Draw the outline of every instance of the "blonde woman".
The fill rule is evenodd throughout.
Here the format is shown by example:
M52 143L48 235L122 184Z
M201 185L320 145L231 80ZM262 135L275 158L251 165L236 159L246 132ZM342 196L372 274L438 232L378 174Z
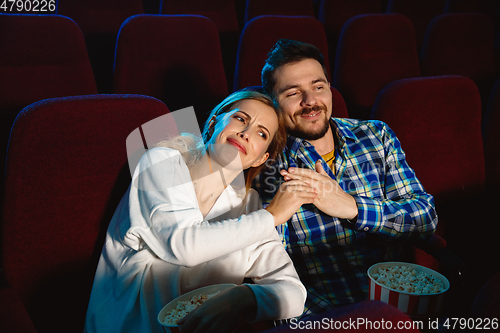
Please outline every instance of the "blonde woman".
M214 108L204 128L202 141L191 135L183 135L164 142L144 154L135 170L130 187L120 203L109 226L95 278L86 318L85 332L163 332L163 328L157 321L157 314L165 304L184 293L203 286L221 283L234 283L236 286L211 298L181 321L181 332L220 332L231 331L245 322L296 317L302 313L307 292L299 279L274 227L287 221L302 204L312 202L316 196L315 190L297 180L284 183L269 206L263 210L259 197L249 184L268 158L273 158L283 149L286 138L282 119L269 98L254 91L239 91L229 96ZM246 182L238 184L237 179L243 175L243 169L246 175ZM251 278L255 283L243 284L244 278Z

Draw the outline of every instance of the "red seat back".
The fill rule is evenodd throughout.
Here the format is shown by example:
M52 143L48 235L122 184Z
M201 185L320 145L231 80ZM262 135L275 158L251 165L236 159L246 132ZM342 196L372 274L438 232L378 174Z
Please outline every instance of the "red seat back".
M330 72L330 65L328 59L328 45L325 32L321 23L316 19L312 17L302 16L259 16L248 22L242 32L239 43L233 90L237 90L249 86L261 85L261 71L267 58L267 54L279 39L291 39L312 44L319 48L322 53L325 60L327 71Z
M117 35L121 25L127 18L133 15L144 13L142 0L108 0L104 1L100 0L58 0L57 13L71 18L76 21L84 34L90 59L96 80L97 87L99 93L111 93L112 86L114 53Z
M345 23L338 44L333 84L345 98L350 118L368 119L377 95L385 85L395 80L420 76L420 72L413 25L408 18L400 14L367 14L353 17Z
M389 13L400 13L410 18L415 28L416 36L417 49L421 48L428 24L430 23L433 18L444 13L446 0L388 0L387 11Z
M483 106L487 104L492 88L497 76L494 48L494 32L492 20L486 14L472 13L442 14L433 19L429 25L423 44L421 54L421 64L422 76L447 75L462 75L470 78L477 84L481 94Z
M489 17L483 14L475 13L462 13L458 14L446 14L440 15L433 19L428 28L421 55L422 75L428 76L433 75L461 75L466 76L476 81L483 79L495 72L493 25Z
M332 117L343 118L347 118L349 117L346 105L344 100L341 94L335 88L331 87L333 104Z
M439 219L436 232L446 240L446 251L435 252L442 265L443 273L448 272L452 287L446 296L448 300L445 309L450 314L458 314L470 308L473 294L482 279L494 265L486 265L476 259L485 253L495 253L495 233L487 232L479 237L471 237L471 231L490 219L494 197L484 192L485 169L481 131L481 104L479 90L471 79L461 76L435 76L399 80L388 84L379 95L374 106L373 118L385 121L397 134L409 164L413 169L427 192L434 196L436 209ZM423 259L417 251L416 258L419 262ZM455 267L458 262L455 258L456 255L462 263ZM456 268L461 270L461 275L456 275ZM446 252L451 252L454 256L448 256Z
M481 132L481 106L479 93L477 87L472 80L459 76L440 76L398 80L387 85L378 97L373 109L372 118L384 121L394 130L400 140L408 162L427 191L436 197L465 192L484 185L484 162Z
M57 15L14 15L0 14L0 153L0 170L4 170L8 137L15 118L24 107L39 100L48 98L98 93L83 34L76 23L69 18ZM4 176L2 171L0 178L0 202L2 201Z
M1 238L3 261L3 272L8 284L16 290L39 332L81 332L97 263L102 247L107 226L120 200L127 188L131 178L127 158L126 139L130 133L143 124L169 112L166 106L160 101L151 97L134 95L90 95L43 100L29 105L17 117L10 137L6 173L6 197ZM177 134L176 124L172 122L162 135Z
M407 162L413 169L427 192L434 196L439 219L437 234L443 236L455 252L459 249L467 232L467 224L472 222L468 216L475 216L481 221L479 207L484 205L483 194L485 177L483 149L481 134L481 103L478 89L472 80L459 76L440 76L398 80L387 85L379 95L373 109L372 118L386 122L396 133L406 154Z
M342 29L345 23L351 18L358 15L372 13L382 13L382 6L381 1L375 0L358 0L354 1L346 0L321 0L319 4L318 19L322 22L327 36L329 49L329 57L333 74L334 68L337 44Z
M122 23L130 16L143 13L144 11L141 0L108 0L104 1L100 0L58 0L57 12L58 14L67 16L76 21L85 35L109 33L117 34Z
M239 28L234 1L235 0L217 0L213 1L199 0L160 0L160 14L176 15L181 14L199 15L207 17L214 22L219 32L224 33L235 32L239 32Z
M199 15L204 16L214 22L219 33L224 69L228 83L228 88L232 86L238 41L240 32L240 24L238 20L238 16L236 10L236 5L234 0L217 0L213 1L199 0L161 0L160 7L160 14L177 15L182 14Z
M228 90L221 54L218 32L214 23L205 17L193 15L136 15L126 20L121 29L117 41L114 74L114 93L133 93L153 96L163 101L170 109L175 110L190 106L194 106L201 128L210 110L227 96Z
M93 73L89 60L83 35L77 24L69 18L58 15L0 15L0 44L2 48L0 55L0 109L2 114L20 112L25 106L42 99L67 96L89 94L95 94L97 91Z

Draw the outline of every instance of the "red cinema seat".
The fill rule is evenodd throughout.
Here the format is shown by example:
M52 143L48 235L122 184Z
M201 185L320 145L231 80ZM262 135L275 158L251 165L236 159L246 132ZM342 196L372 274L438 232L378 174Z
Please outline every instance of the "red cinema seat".
M16 116L25 106L42 99L75 95L93 94L97 93L96 84L87 52L85 41L82 33L76 23L69 18L57 15L14 15L0 14L0 162L0 170L4 170L6 149L10 130ZM3 172L0 178L0 202L3 195L3 183L4 177Z
M400 13L410 18L414 26L416 35L417 49L421 49L423 41L428 25L433 18L444 13L446 0L388 0L387 13Z
M332 117L343 118L347 118L349 117L346 105L344 100L341 94L335 88L331 87L330 88L332 92L333 108L332 113Z
M364 14L375 13L382 13L382 6L381 1L375 0L358 0L354 1L350 0L321 0L319 4L318 19L322 22L327 36L329 49L329 58L333 74L334 68L337 45L341 31L346 21L355 16Z
M10 15L0 14L0 44L2 48L0 55L0 107L2 116L15 115L28 105L41 99L86 94L93 94L97 92L93 73L89 60L83 35L77 24L72 20L66 17L58 15Z
M333 85L344 96L350 118L368 119L377 95L385 85L395 80L420 76L420 72L413 25L410 19L400 14L366 14L353 17L345 23L338 42Z
M71 18L79 25L85 37L89 56L94 72L96 79L97 88L100 93L110 93L112 89L113 68L114 54L117 35L121 25L127 18L133 15L144 13L142 0L58 0L57 13Z
M85 36L90 35L106 33L112 33L117 34L124 20L133 15L143 13L143 6L141 0L109 0L105 1L93 0L58 0L58 6L57 10L59 14L67 16L75 20L82 30Z
M32 104L23 109L14 123L9 144L6 172L6 203L3 216L1 235L3 274L8 285L19 297L31 320L38 332L82 332L87 307L95 271L103 244L107 226L131 180L127 152L144 147L126 147L128 135L147 122L169 113L164 103L151 97L136 95L88 95L43 100ZM176 124L172 123L157 134L158 140L177 133ZM16 330L12 327L6 333Z
M177 15L181 14L198 15L204 16L214 22L219 33L222 54L227 82L230 89L234 73L234 69L236 58L237 47L240 31L240 23L239 23L234 0L217 0L213 1L199 0L160 0L160 14Z
M114 93L134 93L152 96L162 100L172 110L177 110L185 107L194 106L201 128L212 108L225 98L228 93L227 83L222 60L218 32L214 23L205 17L194 15L143 15L132 16L125 21L120 31L117 42L114 72Z
M399 138L409 164L413 169L427 192L434 196L438 219L437 234L446 239L446 248L458 256L463 263L462 281L464 285L452 282L456 291L449 306L454 307L455 314L466 315L460 311L469 309L476 291L482 284L482 280L495 265L487 265L477 259L485 253L494 253L495 249L494 233L487 232L478 237L471 236L471 232L479 227L480 221L487 221L491 218L494 205L484 191L485 171L481 130L481 104L479 90L471 79L461 76L438 76L397 80L387 85L380 93L374 106L372 118L384 121L392 128Z
M449 75L461 75L472 79L478 87L481 94L483 108L488 102L492 87L497 77L494 48L494 32L492 20L486 14L472 13L441 14L433 19L429 25L423 44L420 56L422 76Z
M330 72L330 65L328 59L328 44L325 32L321 22L312 17L304 16L271 16L259 16L247 23L241 34L238 49L237 59L233 89L236 90L250 86L261 85L261 71L264 65L268 53L279 39L290 39L308 43L315 45L322 53L326 63L327 71Z
M199 15L207 17L214 22L219 32L223 33L239 33L239 28L234 1L235 0L218 0L214 1L192 0L161 0L160 6L160 14L175 15L183 14L184 15Z
M396 133L407 156L407 160L426 190L437 199L453 194L474 190L484 185L484 162L481 132L481 107L478 89L472 80L461 76L437 76L397 80L389 84L381 91L373 108L372 118L386 122Z

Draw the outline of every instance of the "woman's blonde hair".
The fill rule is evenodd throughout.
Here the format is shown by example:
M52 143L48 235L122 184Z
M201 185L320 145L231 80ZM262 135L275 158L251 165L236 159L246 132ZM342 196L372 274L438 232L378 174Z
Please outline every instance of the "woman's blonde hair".
M266 95L256 91L242 89L231 94L227 97L212 110L205 123L201 138L192 134L184 133L170 139L159 142L157 146L172 148L180 151L188 167L196 164L205 152L205 145L212 137L215 125L220 116L232 110L234 105L243 100L257 100L270 107L274 110L278 120L278 128L266 151L269 155L268 159L275 159L280 152L284 149L286 142L286 132L283 117L279 111L275 107L271 99ZM250 167L246 172L246 188L249 189L252 181L265 165L264 163L258 167Z
M181 133L181 134L165 140L161 141L156 144L156 147L164 147L174 149L179 151L185 162L188 167L191 167L198 163L200 159L205 152L205 146L202 140L199 136L189 133Z

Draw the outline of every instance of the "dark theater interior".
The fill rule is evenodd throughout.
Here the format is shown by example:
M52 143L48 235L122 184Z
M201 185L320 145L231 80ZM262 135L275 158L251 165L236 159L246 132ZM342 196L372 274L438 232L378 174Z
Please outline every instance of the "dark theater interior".
M435 318L412 318L426 322L424 326L406 330L413 332L475 330L481 322L484 328L497 329L500 316L500 213L496 210L500 171L500 132L493 127L500 122L500 0L57 0L0 0L0 141L2 160L0 240L0 332L82 332L94 276L110 219L131 181L127 150L144 147L126 147L127 136L142 125L167 113L193 106L201 128L212 108L232 92L247 87L261 87L261 70L271 47L280 39L291 39L315 45L323 53L333 97L333 117L384 121L397 134L408 161L428 193L433 194L439 221L435 234L427 244L410 244L407 260L442 273L450 282L441 313ZM410 318L396 307L376 300L367 300L318 316L343 322L360 318L395 322ZM267 322L242 328L236 332L293 332L290 326ZM180 133L173 122L154 139L161 140ZM434 320L440 325L436 330L427 324ZM356 331L351 327L341 327L339 331ZM323 332L327 329L315 328L309 331Z

